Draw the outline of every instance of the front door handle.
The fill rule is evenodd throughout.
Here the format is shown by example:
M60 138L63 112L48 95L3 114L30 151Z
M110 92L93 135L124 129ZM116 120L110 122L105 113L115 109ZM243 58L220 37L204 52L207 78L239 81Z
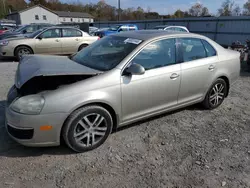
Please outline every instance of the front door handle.
M54 40L57 42L59 42L59 39Z
M179 77L179 74L175 73L173 73L170 77L170 79L175 80Z
M207 68L211 71L213 71L215 68L215 66L213 65L211 65Z

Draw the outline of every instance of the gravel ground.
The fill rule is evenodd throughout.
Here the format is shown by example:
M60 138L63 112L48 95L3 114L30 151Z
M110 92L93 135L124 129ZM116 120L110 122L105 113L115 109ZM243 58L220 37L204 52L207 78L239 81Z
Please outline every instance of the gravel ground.
M244 71L236 84L232 87L230 95L221 107L212 111L203 111L197 105L134 124L112 134L104 145L93 151L80 154L73 153L65 146L49 148L29 148L21 146L10 139L7 134L4 127L4 101L8 90L13 83L14 75L17 63L0 63L0 187L14 187L47 187L106 187L110 188L117 187L181 187L209 187L213 188L218 187L250 187L250 105L250 73Z

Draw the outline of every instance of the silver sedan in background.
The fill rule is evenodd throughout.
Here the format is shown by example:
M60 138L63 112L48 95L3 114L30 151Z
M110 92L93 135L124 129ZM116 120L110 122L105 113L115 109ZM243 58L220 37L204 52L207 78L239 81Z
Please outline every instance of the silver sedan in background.
M240 72L240 53L225 49L207 37L189 33L175 33L154 30L150 31L138 31L124 32L106 37L94 43L83 50L69 57L38 55L24 57L17 68L15 84L9 91L6 110L6 125L9 135L18 142L27 146L54 146L60 144L60 138L64 139L67 145L76 152L82 152L94 149L101 145L106 140L113 129L153 116L197 103L202 103L205 109L213 109L218 107L228 95L230 87L238 77Z

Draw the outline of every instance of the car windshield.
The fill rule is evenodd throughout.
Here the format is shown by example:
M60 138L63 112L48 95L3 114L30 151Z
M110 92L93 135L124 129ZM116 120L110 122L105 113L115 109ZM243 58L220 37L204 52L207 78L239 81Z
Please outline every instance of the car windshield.
M112 69L115 67L129 54L142 42L142 40L129 38L125 37L115 36L107 36L95 42L91 45L87 47L83 50L71 57L72 60L82 65L95 69L102 71L107 71Z
M122 25L118 25L116 26L110 27L109 30L113 31L117 31L121 26Z

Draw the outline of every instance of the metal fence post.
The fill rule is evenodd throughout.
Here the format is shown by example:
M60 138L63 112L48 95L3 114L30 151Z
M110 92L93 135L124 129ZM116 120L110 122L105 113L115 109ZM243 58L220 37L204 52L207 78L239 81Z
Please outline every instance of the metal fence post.
M216 41L217 39L218 29L219 19L217 19L215 30L214 41L218 42Z

